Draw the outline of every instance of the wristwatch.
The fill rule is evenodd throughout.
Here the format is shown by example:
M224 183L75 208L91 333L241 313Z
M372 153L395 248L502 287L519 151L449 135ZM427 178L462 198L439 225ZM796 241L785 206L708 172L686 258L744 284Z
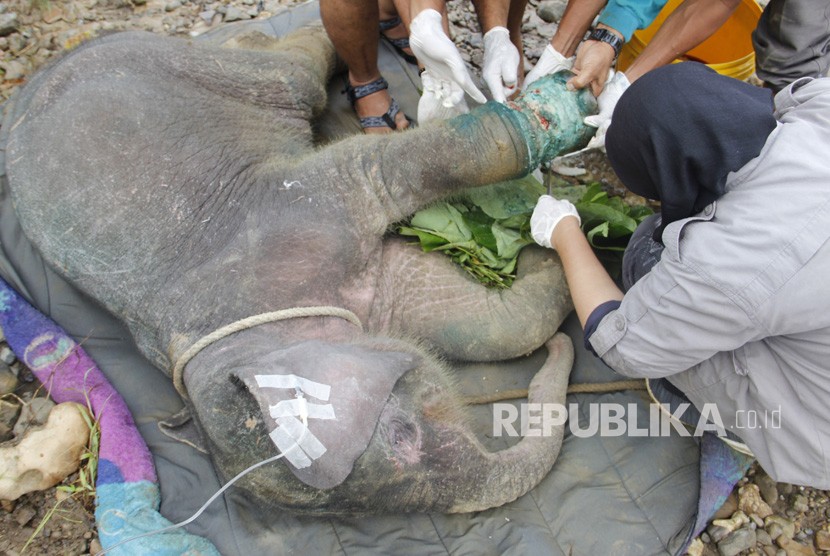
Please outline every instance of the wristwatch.
M623 45L623 41L617 35L606 29L602 28L594 28L591 32L587 40L593 40L606 43L613 47L615 52L615 57L618 56Z

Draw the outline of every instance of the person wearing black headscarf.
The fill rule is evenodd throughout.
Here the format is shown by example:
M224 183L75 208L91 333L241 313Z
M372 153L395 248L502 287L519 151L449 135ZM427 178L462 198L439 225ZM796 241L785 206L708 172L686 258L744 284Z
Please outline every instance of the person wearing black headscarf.
M579 319L585 330L586 346L618 373L664 384L663 391L685 397L717 427L720 435L743 441L774 480L830 489L830 418L825 407L830 395L830 290L824 284L830 273L830 79L801 78L771 98L770 92L720 75L699 64L687 62L657 69L641 77L624 93L616 107L605 139L609 160L625 186L635 193L661 202L661 213L643 222L633 236L623 262L624 295L597 260L581 231L578 213L571 203L543 195L530 222L534 240L559 252Z

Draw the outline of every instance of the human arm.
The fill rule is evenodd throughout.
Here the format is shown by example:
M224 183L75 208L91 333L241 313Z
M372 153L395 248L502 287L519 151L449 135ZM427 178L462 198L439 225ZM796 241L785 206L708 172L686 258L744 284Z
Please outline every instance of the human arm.
M669 63L704 41L722 26L740 4L740 0L685 0L665 21L648 45L625 72L629 80L633 82L648 71Z
M579 217L572 203L545 195L540 198L531 220L531 231L534 238L541 246L553 248L557 251L562 262L566 278L580 323L584 327L591 313L601 305L609 301L621 300L623 295L595 255L581 230Z
M417 58L424 66L425 71L435 83L428 92L437 97L446 108L459 105L463 102L465 91L477 102L483 103L487 100L474 83L457 48L445 32L441 13L434 8L427 8L414 16L410 26L410 45Z
M651 23L665 4L667 0L610 0L600 16L596 29L604 29L612 33L624 43L628 41L636 29L644 28ZM589 39L579 46L573 70L577 75L569 81L572 87L579 88L590 86L595 96L599 96L617 54L612 45L596 40Z

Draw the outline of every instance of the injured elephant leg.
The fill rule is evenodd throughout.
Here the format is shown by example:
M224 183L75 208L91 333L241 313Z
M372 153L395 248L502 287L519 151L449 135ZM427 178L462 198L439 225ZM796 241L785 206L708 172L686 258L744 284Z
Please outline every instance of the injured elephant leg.
M504 290L489 289L474 280L446 256L439 253L424 253L420 249L397 238L385 239L383 262L384 270L372 310L370 326L386 333L423 338L451 359L482 361L511 358L527 354L553 335L572 308L572 304L560 262L554 253L534 247L526 248L519 257L517 277L511 288Z
M524 176L543 161L584 146L594 131L583 124L583 117L594 110L595 102L589 93L566 91L564 75L557 75L545 79L510 107L491 102L465 115L446 121L432 122L418 129L381 138L353 137L325 148L306 159L295 167L297 174L313 175L312 181L331 184L326 195L336 195L337 206L355 217L353 223L361 234L382 234L390 224L401 220L431 202L448 197L461 190Z

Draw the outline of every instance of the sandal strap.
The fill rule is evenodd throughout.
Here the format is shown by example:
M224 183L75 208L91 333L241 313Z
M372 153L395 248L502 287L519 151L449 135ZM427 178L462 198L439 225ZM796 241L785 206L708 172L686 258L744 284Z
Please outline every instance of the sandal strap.
M362 128L388 127L396 131L397 125L395 118L400 110L398 103L393 99L387 112L381 116L371 116L358 119Z
M396 38L395 39L387 37L384 37L384 39L400 50L401 49L410 48L410 41L408 37Z
M380 31L383 32L390 30L396 27L402 23L402 19L398 16L394 16L393 18L385 20L380 21L379 24Z
M342 92L346 94L349 101L353 104L358 100L364 97L382 90L388 89L388 82L382 77L367 84L355 86L350 84L347 77L346 79L345 88Z

